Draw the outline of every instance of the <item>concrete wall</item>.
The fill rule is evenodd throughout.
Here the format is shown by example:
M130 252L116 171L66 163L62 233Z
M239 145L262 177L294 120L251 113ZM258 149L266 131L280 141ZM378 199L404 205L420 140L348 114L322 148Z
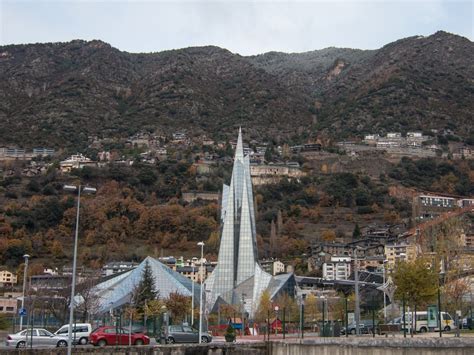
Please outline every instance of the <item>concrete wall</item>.
M271 345L270 354L275 355L470 355L474 354L474 338L446 338L442 339L436 338L396 338L374 339L364 338L360 339L352 338L318 338L320 339L306 341L302 344L294 343L273 342Z
M265 343L252 343L248 344L221 344L183 345L151 346L114 347L110 346L101 348L97 347L79 347L72 350L74 355L96 354L117 355L268 355L267 348ZM67 349L50 348L48 349L16 349L6 350L0 349L0 354L37 355L63 355L67 354Z
M303 343L270 342L268 349L266 343L226 344L179 345L132 347L107 347L101 348L91 347L77 348L73 351L74 355L96 354L119 355L406 355L474 355L474 338L399 338L389 338L331 338L305 339ZM10 354L61 355L66 354L66 349L48 349L0 350L0 354Z

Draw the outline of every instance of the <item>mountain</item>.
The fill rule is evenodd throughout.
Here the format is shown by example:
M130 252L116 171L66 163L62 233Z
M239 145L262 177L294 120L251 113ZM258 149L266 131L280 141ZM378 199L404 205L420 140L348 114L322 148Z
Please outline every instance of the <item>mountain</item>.
M438 32L431 36L406 38L389 44L377 50L364 50L329 48L312 52L287 54L272 52L256 56L244 57L214 46L188 48L157 53L135 54L120 51L101 41L73 41L66 43L54 43L0 46L0 145L16 144L27 147L42 145L79 149L86 145L88 137L125 137L139 131L159 129L166 132L185 129L196 135L205 133L216 138L224 138L229 133L235 134L235 128L240 125L248 129L252 138L278 138L291 137L296 140L318 135L336 138L358 136L367 132L381 133L392 130L437 129L449 128L462 138L472 135L474 79L474 45L468 39L444 32Z
M417 36L404 39L391 43L378 50L369 51L329 48L324 50L297 54L269 53L251 58L255 65L286 80L291 85L301 85L300 89L313 98L318 112L318 128L331 136L348 137L371 132L382 133L395 130L405 132L409 130L450 129L462 137L473 136L474 82L474 44L466 38L440 31L428 37Z

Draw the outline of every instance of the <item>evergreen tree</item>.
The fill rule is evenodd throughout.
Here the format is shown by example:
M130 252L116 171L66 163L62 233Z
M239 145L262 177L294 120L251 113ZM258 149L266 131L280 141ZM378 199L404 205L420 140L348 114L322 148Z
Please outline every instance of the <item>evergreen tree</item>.
M155 281L151 267L148 261L146 261L145 266L142 273L142 277L134 292L133 302L138 309L143 310L145 306L146 301L154 300L159 298L159 292L156 290Z
M361 233L358 223L356 223L356 224L353 231L353 236L352 234L353 239L359 239L361 237Z
M271 222L270 241L270 256L274 258L276 257L277 249L277 240L276 227L273 219Z

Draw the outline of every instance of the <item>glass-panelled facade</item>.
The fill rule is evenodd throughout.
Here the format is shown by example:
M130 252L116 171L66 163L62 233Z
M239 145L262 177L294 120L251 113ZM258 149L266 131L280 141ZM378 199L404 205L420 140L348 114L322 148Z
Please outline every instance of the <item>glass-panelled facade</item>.
M257 258L256 243L256 235L254 205L252 187L250 175L249 157L244 157L241 131L239 131L231 181L230 186L224 185L222 200L222 215L221 219L223 223L222 229L221 242L218 259L218 265L214 272L212 291L214 299L232 289L238 284L254 275Z
M291 274L283 281L275 279L261 268L257 261L257 253L256 230L254 202L250 172L250 161L248 156L244 157L241 131L239 131L231 181L230 186L224 185L222 198L221 217L221 241L218 258L218 264L205 283L207 289L212 291L207 297L211 306L220 298L230 304L240 303L245 298L245 309L251 316L259 302L262 292L267 289L275 295L295 278Z

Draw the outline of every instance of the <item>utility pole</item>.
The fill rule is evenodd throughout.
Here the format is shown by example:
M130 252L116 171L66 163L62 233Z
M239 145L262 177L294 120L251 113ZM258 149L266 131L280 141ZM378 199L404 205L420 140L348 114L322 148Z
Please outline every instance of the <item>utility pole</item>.
M25 298L26 282L28 270L28 262L30 255L27 254L23 255L23 256L25 260L25 265L23 277L23 282L22 299L21 304L20 323L20 332L23 328L23 319L25 311L24 308Z
M358 265L358 261L357 248L354 248L353 253L354 251L354 267L355 289L355 312L354 317L355 315L356 329L356 336L360 336L359 322L360 324L360 305L359 290L359 286Z

